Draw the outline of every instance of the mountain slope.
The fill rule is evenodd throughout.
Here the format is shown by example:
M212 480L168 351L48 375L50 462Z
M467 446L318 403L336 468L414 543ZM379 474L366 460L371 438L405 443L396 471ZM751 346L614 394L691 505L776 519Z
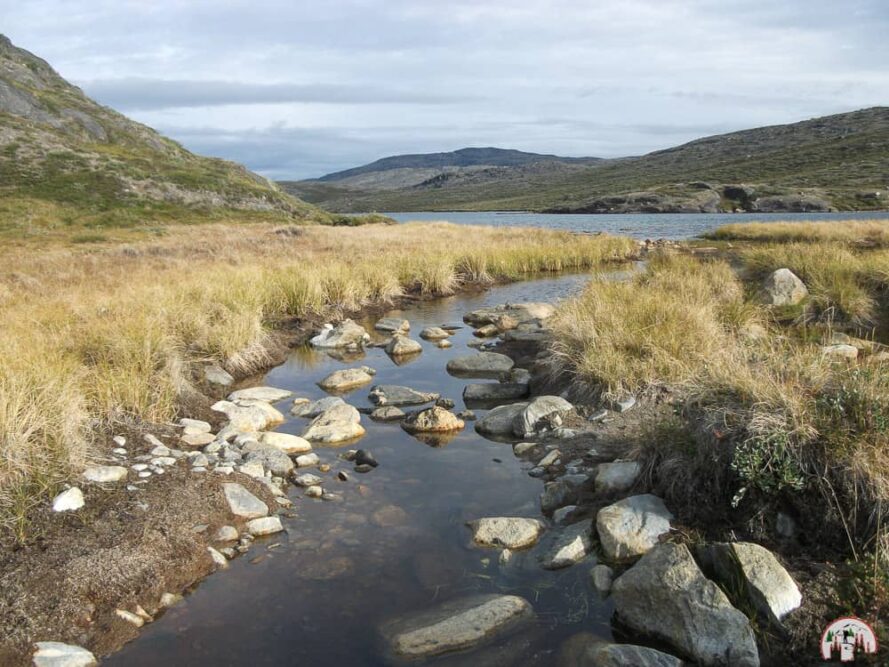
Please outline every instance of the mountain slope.
M549 210L559 212L689 212L730 210L771 211L794 210L863 210L889 207L889 107L878 107L785 125L760 128L709 137L640 157L601 161L591 164L528 171L528 167L506 167L478 179L469 175L395 189L342 187L342 183L303 182L287 189L307 191L315 202L335 210Z
M191 218L218 219L240 212L267 218L297 219L324 218L325 213L281 191L276 185L235 163L197 156L151 129L89 99L83 92L60 77L47 62L13 45L7 37L0 35L0 231L22 231L35 225L129 226L151 220L186 221Z

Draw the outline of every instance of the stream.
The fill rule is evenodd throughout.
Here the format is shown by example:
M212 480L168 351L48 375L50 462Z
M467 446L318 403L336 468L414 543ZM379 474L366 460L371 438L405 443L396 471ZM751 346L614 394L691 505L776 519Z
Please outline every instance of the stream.
M498 550L472 546L466 522L480 517L504 515L542 518L538 501L544 483L527 475L531 465L514 457L509 444L487 440L475 433L472 422L445 446L432 447L407 434L398 423L377 423L362 415L367 434L358 442L341 448L317 446L313 449L332 469L322 474L325 489L336 492L342 500L328 502L306 498L301 488L290 486L287 493L295 505L281 516L287 532L258 539L249 551L206 580L104 664L125 666L262 665L302 664L360 666L391 664L379 637L378 626L388 618L421 611L445 601L475 593L508 593L522 596L532 603L537 621L517 634L466 653L442 656L429 662L446 665L550 665L563 639L582 631L610 639L610 602L599 600L588 580L594 557L565 570L542 570L535 552L518 552L506 566L498 563ZM455 413L463 409L462 389L468 381L449 376L444 367L450 358L471 353L472 328L464 326L450 339L454 346L446 350L422 340L423 353L405 365L396 365L381 348L370 348L362 355L345 360L306 347L293 350L287 361L269 372L259 383L291 390L299 397L314 399L327 395L315 383L336 369L367 365L378 370L373 384L397 384L439 393L456 401ZM581 290L588 275L562 275L496 287L488 291L428 301L384 315L409 318L414 340L424 327L461 322L464 312L510 301L554 301ZM370 450L381 464L370 473L358 474L336 455L352 446ZM289 419L278 430L300 435L308 420L289 416L290 399L275 404ZM369 384L342 397L358 408L369 407ZM339 481L335 473L347 470L350 481ZM361 322L371 332L373 321Z

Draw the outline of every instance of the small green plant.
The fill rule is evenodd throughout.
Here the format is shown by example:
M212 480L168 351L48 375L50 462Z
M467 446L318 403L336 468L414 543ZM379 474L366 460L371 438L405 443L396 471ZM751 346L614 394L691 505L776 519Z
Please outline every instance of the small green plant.
M802 470L793 454L791 438L785 431L777 430L752 435L741 442L735 448L731 468L741 481L741 487L732 499L732 506L737 507L749 491L756 491L768 495L775 495L786 490L800 491L805 485L805 478Z

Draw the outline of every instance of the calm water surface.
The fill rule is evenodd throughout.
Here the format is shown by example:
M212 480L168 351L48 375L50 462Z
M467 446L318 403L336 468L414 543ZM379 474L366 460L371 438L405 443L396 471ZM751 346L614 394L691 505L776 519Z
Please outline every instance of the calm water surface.
M460 224L482 224L500 226L533 226L574 231L595 232L600 231L642 239L649 238L684 239L696 237L721 225L733 222L806 221L839 221L869 219L889 219L889 211L873 212L744 214L549 214L513 212L391 212L386 214L400 222L415 221L436 221L445 220Z
M520 553L508 566L498 564L498 551L472 547L466 521L485 516L506 515L540 517L539 500L542 482L527 475L527 465L514 458L509 444L487 441L469 427L444 446L431 447L405 433L398 424L380 424L362 416L367 433L357 446L373 451L381 467L363 476L335 457L341 449L317 447L315 451L332 466L323 486L344 496L341 501L327 502L304 498L300 489L289 488L294 507L284 522L287 533L258 539L250 551L205 581L179 605L143 629L141 636L102 664L123 666L262 665L300 664L358 666L390 664L378 639L377 626L389 617L423 610L446 600L475 593L506 592L523 596L533 604L537 622L518 636L482 650L433 660L437 664L548 665L563 639L582 630L610 639L610 603L599 601L588 583L593 558L560 572L542 571L534 551ZM450 357L470 353L471 329L463 328L452 338L453 348L444 351L422 340L423 353L413 362L397 367L381 349L369 349L362 358L344 361L310 349L296 349L286 363L269 372L264 382L312 399L326 395L314 384L333 370L363 364L377 368L376 383L402 384L454 398L460 411L465 381L448 376L444 366ZM580 290L587 276L571 275L498 287L488 292L433 301L390 314L409 318L413 338L424 326L460 322L465 311L508 301L552 301ZM344 397L355 406L367 406L368 385ZM294 417L279 430L299 434L307 421ZM336 470L347 470L353 481L338 482ZM290 400L277 405L287 415Z

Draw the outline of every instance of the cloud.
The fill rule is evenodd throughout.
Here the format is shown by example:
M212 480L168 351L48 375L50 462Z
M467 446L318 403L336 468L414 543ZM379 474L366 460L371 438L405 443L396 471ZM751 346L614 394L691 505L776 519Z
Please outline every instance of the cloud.
M177 108L290 103L364 104L452 104L471 101L474 97L467 95L448 95L420 90L402 90L372 86L357 86L328 84L254 83L190 80L171 80L129 77L116 79L104 79L78 82L85 92L102 103L123 111Z

